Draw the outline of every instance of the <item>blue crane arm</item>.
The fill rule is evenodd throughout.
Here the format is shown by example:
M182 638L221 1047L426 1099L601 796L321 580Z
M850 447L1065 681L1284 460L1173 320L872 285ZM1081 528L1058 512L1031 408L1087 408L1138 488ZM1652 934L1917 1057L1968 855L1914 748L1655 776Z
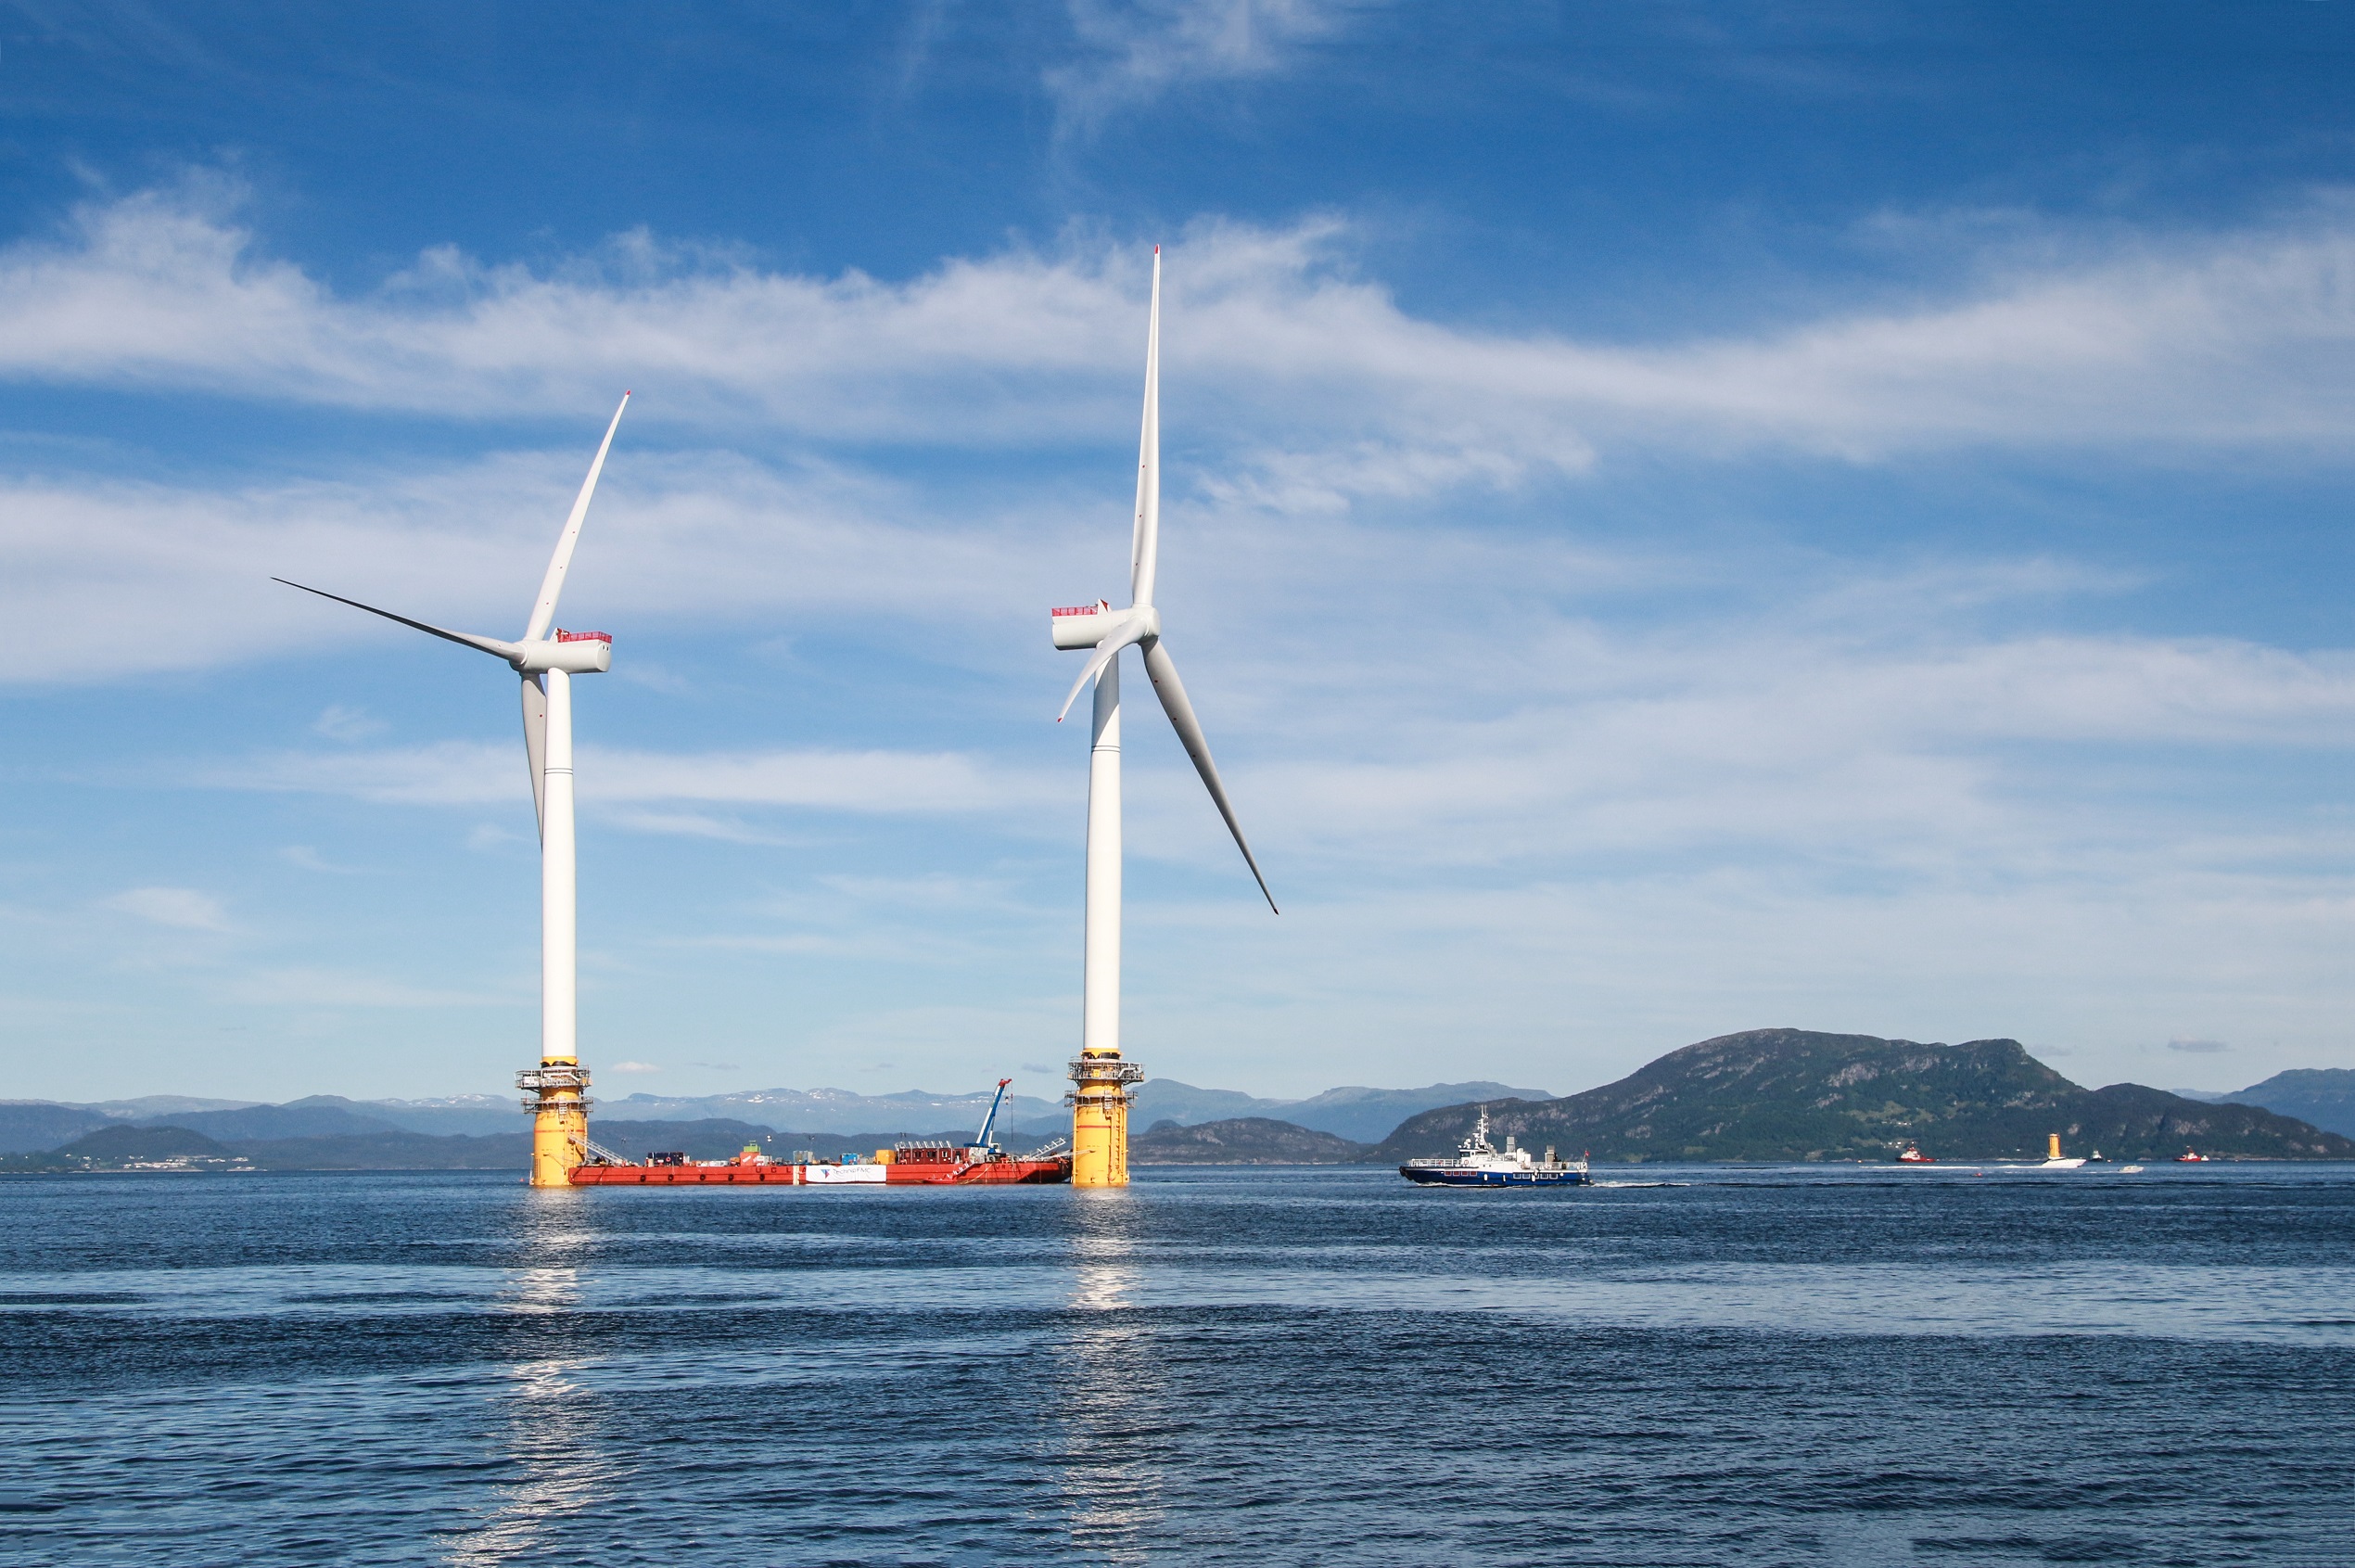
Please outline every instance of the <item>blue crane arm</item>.
M990 1147L990 1133L1003 1100L1006 1090L1012 1080L1007 1078L999 1080L991 1107L974 1141L976 1146Z

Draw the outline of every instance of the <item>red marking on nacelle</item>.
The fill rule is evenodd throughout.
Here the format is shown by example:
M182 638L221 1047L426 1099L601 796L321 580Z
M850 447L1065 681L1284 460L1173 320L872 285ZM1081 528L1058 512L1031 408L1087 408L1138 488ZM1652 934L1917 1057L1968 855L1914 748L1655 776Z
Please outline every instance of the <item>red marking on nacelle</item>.
M610 644L613 641L612 634L603 631L571 631L559 629L555 635L555 640L560 643L589 641L600 641Z
M1101 607L1098 604L1079 606L1061 607L1054 608L1050 612L1052 617L1088 615L1099 614Z

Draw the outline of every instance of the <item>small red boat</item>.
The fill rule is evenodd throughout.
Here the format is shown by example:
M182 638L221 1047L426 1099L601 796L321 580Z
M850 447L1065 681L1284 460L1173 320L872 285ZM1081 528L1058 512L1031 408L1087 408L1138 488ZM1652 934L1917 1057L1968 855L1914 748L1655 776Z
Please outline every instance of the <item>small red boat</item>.
M2188 1148L2183 1154L2175 1157L2175 1163L2210 1163L2210 1156L2203 1155Z
M869 1158L855 1156L831 1161L778 1162L750 1143L730 1160L690 1161L683 1153L653 1154L643 1163L627 1162L591 1146L591 1158L571 1170L568 1180L575 1185L788 1184L793 1185L987 1185L1069 1183L1072 1155L1052 1153L1052 1144L1025 1158L1009 1155L988 1138L1010 1079L1000 1080L989 1114L974 1141L961 1144L946 1141L904 1140Z
M1916 1165L1929 1165L1937 1163L1934 1157L1924 1154L1915 1143L1909 1142L1905 1149L1897 1155L1897 1162L1902 1164Z

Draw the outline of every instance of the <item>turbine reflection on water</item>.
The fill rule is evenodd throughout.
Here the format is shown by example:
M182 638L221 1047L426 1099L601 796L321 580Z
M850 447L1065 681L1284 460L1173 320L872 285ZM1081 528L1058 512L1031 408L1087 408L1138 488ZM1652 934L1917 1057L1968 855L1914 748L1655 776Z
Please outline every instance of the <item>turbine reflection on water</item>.
M1101 1188L1073 1192L1071 1248L1075 1262L1063 1338L1056 1347L1062 1365L1055 1382L1059 1396L1054 1425L1072 1544L1094 1561L1135 1563L1165 1545L1161 1500L1165 1479L1155 1434L1167 1417L1166 1391L1133 1296L1142 1279L1134 1239L1137 1202L1127 1188Z
M619 1468L609 1458L592 1397L578 1376L591 1358L561 1354L564 1325L552 1320L543 1337L553 1354L520 1362L507 1370L508 1387L499 1397L505 1406L503 1455L517 1475L502 1489L503 1501L488 1518L460 1536L446 1560L456 1568L489 1568L549 1547L567 1519L609 1494ZM575 1191L533 1191L522 1230L527 1265L515 1270L499 1294L500 1311L560 1320L579 1307L583 1288L582 1271L576 1260L595 1236L577 1228L585 1217Z

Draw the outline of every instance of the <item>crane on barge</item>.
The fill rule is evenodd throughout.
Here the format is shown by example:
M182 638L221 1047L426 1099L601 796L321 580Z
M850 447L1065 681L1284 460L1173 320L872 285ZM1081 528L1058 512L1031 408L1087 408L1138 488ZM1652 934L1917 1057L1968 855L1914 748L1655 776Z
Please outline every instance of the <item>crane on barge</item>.
M995 1094L988 1111L974 1141L974 1147L985 1149L995 1154L1000 1152L990 1137L1007 1089L1012 1080L1008 1077L998 1080Z

